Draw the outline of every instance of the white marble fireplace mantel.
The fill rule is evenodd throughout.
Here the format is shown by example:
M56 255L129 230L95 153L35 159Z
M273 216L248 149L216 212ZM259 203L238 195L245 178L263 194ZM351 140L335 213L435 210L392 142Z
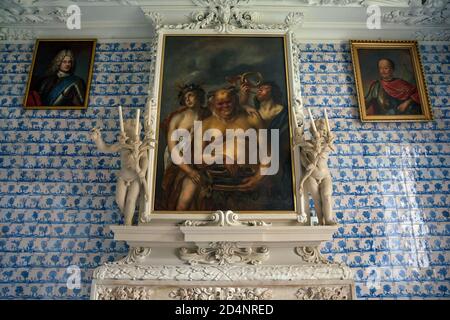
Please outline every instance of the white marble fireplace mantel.
M337 299L351 299L355 298L353 274L347 266L329 261L322 257L318 248L321 243L330 240L338 226L257 225L253 226L213 226L165 225L120 226L110 226L116 240L125 241L131 246L129 254L121 260L103 265L95 270L91 295L91 299Z

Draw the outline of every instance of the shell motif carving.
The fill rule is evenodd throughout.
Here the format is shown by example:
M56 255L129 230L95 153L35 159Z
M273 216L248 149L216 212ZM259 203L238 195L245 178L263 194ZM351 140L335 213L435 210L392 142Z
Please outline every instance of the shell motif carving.
M181 259L191 265L200 264L214 264L218 265L243 263L246 264L256 265L261 263L269 258L269 249L265 247L252 248L248 247L237 247L236 243L230 242L213 242L207 247L202 247L197 249L181 248L179 252L180 258Z

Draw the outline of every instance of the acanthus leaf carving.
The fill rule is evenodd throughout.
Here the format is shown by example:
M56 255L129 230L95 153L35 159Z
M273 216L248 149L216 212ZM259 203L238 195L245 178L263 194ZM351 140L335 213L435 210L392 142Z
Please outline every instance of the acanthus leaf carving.
M179 288L174 290L169 293L169 297L173 299L186 300L266 300L271 299L273 295L272 290L265 288L224 287L193 287L191 288Z
M351 300L350 286L318 286L316 287L307 287L299 288L296 294L297 299L302 300Z
M97 286L96 291L96 299L99 300L150 300L153 293L153 290L145 287L127 286L107 287L109 286Z
M193 1L194 4L202 8L202 10L195 11L190 14L190 21L186 23L162 25L162 16L158 13L156 13L147 8L143 7L141 9L146 16L150 19L156 29L198 30L205 29L214 29L220 33L229 33L239 29L277 30L289 30L303 22L303 13L299 12L290 12L285 19L284 23L274 24L265 24L259 23L259 13L241 10L240 5L248 3L248 0L203 0L201 1Z
M249 247L238 247L236 243L230 242L211 242L208 247L200 247L196 249L186 248L180 248L179 253L180 259L192 265L201 264L214 264L218 265L231 264L237 264L242 263L254 265L260 264L269 258L269 252L268 248L264 247L253 248Z
M314 264L330 264L333 263L329 261L323 257L317 247L295 247L295 252L301 257L304 262Z
M220 288L215 288L211 287L207 288L201 287L195 287L193 288L181 288L174 290L169 293L169 297L173 299L184 300L220 300Z
M117 264L119 265L124 264L132 264L137 262L147 257L151 252L151 248L140 247L136 247L134 248L130 248L128 254L123 258L110 264Z
M450 23L450 4L446 1L430 1L428 0L424 2L410 1L408 9L394 10L390 11L383 14L383 21L390 23L402 23L408 25L428 25L432 24L441 25Z

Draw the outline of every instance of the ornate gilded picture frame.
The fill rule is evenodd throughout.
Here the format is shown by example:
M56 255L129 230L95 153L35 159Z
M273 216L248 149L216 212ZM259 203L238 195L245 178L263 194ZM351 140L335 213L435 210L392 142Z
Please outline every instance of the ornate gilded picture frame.
M147 202L146 219L204 219L219 211L231 211L244 214L249 218L297 219L299 198L296 191L299 177L298 155L292 146L293 131L298 119L303 119L299 87L298 74L293 72L293 51L298 49L292 45L290 33L286 30L245 30L223 33L210 29L196 30L194 34L188 30L171 30L161 29L158 36L154 79L150 79L153 89L146 119L157 142L149 155L151 166L148 173L149 188L151 197ZM193 163L198 153L194 150L196 141L203 138L206 131L236 129L244 130L257 128L258 151L262 145L260 134L263 130L267 135L265 150L272 146L270 134L271 128L279 131L279 167L276 173L257 181L253 181L257 168L234 163L230 165L209 166ZM180 128L185 129L191 134L193 147L190 156L193 162L183 166L186 170L173 163L173 147L167 143ZM257 113L260 106L258 96L263 88L268 89L280 107L279 113L266 119L258 113L259 125L252 121L252 113ZM226 110L222 115L214 101L225 96L238 103L232 106L232 114L240 115L236 123L226 118ZM197 108L192 119L196 126L184 123L192 109L187 98L188 93L194 93ZM249 93L244 104L242 100L242 89ZM183 192L185 185L191 185L191 192ZM183 205L182 199L187 199L187 204ZM200 148L205 149L204 143Z
M361 121L368 122L430 121L432 117L431 106L424 77L417 41L378 41L350 40L351 50Z
M34 53L23 104L25 109L86 109L88 105L88 100L92 75L96 45L96 39L37 39L35 45Z

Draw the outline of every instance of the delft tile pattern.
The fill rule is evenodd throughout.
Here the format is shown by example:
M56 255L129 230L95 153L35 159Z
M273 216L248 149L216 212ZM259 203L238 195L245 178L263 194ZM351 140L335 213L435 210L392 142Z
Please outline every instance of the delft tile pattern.
M321 114L325 108L332 119L332 126L337 138L337 152L331 155L329 164L334 178L334 208L340 226L332 241L322 246L322 252L327 258L344 262L352 268L355 274L357 296L361 299L393 299L450 298L450 274L449 172L450 164L450 53L448 44L420 46L423 64L435 118L435 122L417 123L360 123L350 51L348 44L302 44L301 49L301 79L304 86L304 102L316 114Z
M150 47L145 43L105 43L97 45L89 106L86 111L67 111L23 110L22 102L32 56L33 44L0 45L0 213L0 299L88 299L93 270L101 264L118 259L126 254L127 248L124 243L111 240L113 235L105 230L109 224L123 223L114 200L115 177L120 164L118 157L98 152L88 137L90 129L97 126L102 129L104 140L113 143L119 125L116 104L124 105L124 116L134 116L136 108L144 109L149 78ZM66 268L76 264L81 270L81 289L68 290L66 283L70 274Z
M114 201L115 175L119 167L119 157L99 153L89 140L88 133L93 126L101 127L106 141L114 141L118 126L117 110L113 106L119 103L130 109L144 108L148 80L150 49L146 43L98 44L89 107L87 111L23 111L22 101L32 56L32 44L0 45L0 268L0 299L88 299L93 269L104 262L114 260L126 253L127 248L124 243L114 241L105 226L122 222ZM348 45L328 44L302 44L301 49L301 74L306 104L317 114L327 107L337 139L337 152L330 157L330 165L334 178L335 211L340 225L334 239L323 246L322 252L327 258L345 262L354 269L357 285L357 296L362 299L449 298L450 248L449 200L450 110L448 100L450 96L450 54L448 45L420 46L436 122L425 123L362 124L359 119L351 61ZM78 265L81 269L82 289L69 290L66 285L69 265Z

